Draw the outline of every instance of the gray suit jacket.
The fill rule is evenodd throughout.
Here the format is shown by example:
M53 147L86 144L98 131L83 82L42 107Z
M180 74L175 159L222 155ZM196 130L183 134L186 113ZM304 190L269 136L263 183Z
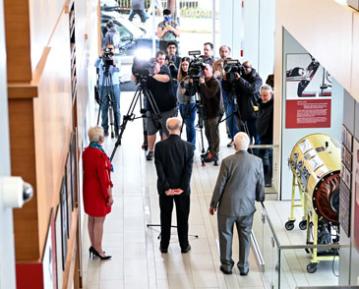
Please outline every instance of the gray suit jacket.
M220 170L211 200L210 207L214 208L218 208L218 215L239 217L243 216L247 216L255 212L255 200L264 201L264 178L262 161L260 158L248 153L247 151L239 151L234 154L229 156L222 160Z

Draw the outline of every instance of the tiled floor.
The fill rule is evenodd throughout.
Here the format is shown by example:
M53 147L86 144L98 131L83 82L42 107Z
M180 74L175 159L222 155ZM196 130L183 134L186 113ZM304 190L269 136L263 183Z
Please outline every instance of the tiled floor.
M190 224L190 234L200 235L198 238L190 237L192 249L188 254L181 254L175 228L172 236L168 254L161 254L159 250L159 227L148 227L149 224L159 224L159 214L158 197L156 189L156 173L153 161L146 161L144 153L140 148L142 140L142 120L128 123L123 136L122 143L117 152L113 162L115 171L112 177L114 182L114 201L113 210L106 219L103 245L106 251L113 256L111 261L90 260L85 249L83 255L84 284L86 289L156 288L160 289L199 288L226 288L230 289L241 288L260 289L264 288L253 253L250 257L250 273L245 278L239 275L238 269L234 269L234 274L225 277L219 270L219 259L216 217L210 216L208 212L209 203L219 167L208 165L202 168L197 150L195 158L192 185ZM121 103L123 112L127 111L128 103L132 97L132 93L121 93ZM227 140L224 134L224 123L221 127L223 136L221 146L221 157L233 151L225 147ZM87 232L84 228L83 233L83 248L89 248ZM114 144L113 140L108 139L105 146L108 153L112 150ZM238 255L238 246L235 240L234 245L234 261ZM177 221L173 217L173 225Z

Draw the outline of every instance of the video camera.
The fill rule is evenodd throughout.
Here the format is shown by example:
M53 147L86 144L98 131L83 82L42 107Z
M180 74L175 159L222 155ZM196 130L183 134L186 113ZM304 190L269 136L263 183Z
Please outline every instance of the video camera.
M140 59L136 57L135 56L132 68L132 72L138 81L141 80L141 81L146 80L154 74L154 69L156 61L155 58L151 58L147 60Z
M197 51L189 51L188 53L189 55L194 57L191 61L189 65L188 74L190 78L196 81L197 80L203 75L203 70L206 66L204 62L202 57L198 57L201 53L202 52L195 50Z
M233 82L235 79L235 75L237 72L241 76L245 74L245 70L241 63L240 64L239 60L233 59L226 59L224 63L224 70L226 74L226 77L228 81Z
M105 48L102 56L103 64L104 67L109 68L111 65L114 66L114 62L113 58L114 54L112 49L110 48Z

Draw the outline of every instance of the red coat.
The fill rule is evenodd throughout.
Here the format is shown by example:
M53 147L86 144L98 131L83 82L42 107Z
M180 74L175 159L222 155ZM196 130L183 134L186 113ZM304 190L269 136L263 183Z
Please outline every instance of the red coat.
M109 198L108 189L113 186L110 177L111 167L111 163L106 154L99 149L90 147L87 147L83 153L83 191L84 209L87 214L94 217L103 217L111 211L111 207L106 205Z

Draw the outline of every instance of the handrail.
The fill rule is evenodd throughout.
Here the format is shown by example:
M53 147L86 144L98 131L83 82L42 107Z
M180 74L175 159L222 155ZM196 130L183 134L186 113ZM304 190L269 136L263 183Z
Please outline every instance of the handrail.
M261 202L262 207L264 212L264 216L269 225L270 230L278 248L281 249L332 249L349 248L351 244L341 244L337 243L327 244L319 244L315 245L311 244L297 245L281 245L278 239L276 234L272 223L269 217L265 206L263 202Z

